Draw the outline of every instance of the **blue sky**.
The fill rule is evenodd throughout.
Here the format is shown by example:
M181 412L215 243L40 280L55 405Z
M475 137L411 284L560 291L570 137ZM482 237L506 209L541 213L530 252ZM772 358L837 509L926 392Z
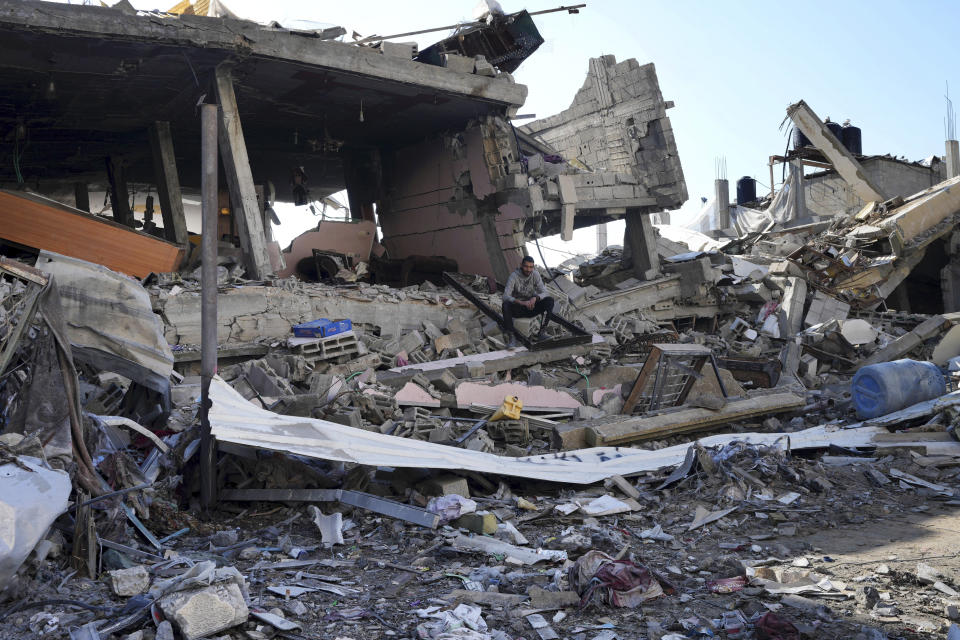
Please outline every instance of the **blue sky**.
M848 118L863 130L864 153L902 156L915 160L943 152L946 81L960 104L960 48L956 43L960 17L960 3L933 0L836 2L809 0L800 3L691 1L634 2L615 0L589 1L578 15L550 14L535 18L546 43L515 73L517 81L529 85L529 99L522 111L544 117L566 108L585 78L588 58L606 54L655 63L663 95L677 105L669 111L691 199L674 219L691 217L699 209L700 197L712 195L715 157L725 156L732 191L736 178L749 174L768 187L767 157L784 152L786 126L780 130L787 105L802 98L820 115L841 122ZM236 14L260 21L276 20L286 25L296 19L341 25L365 35L384 35L451 24L471 18L476 0L390 1L223 0ZM592 250L594 233L581 230L572 244L550 239L544 244L562 250ZM574 2L500 0L506 11L547 9ZM174 1L132 0L138 9L167 8ZM425 46L444 36L443 32L414 38ZM610 226L610 243L618 243L623 226Z

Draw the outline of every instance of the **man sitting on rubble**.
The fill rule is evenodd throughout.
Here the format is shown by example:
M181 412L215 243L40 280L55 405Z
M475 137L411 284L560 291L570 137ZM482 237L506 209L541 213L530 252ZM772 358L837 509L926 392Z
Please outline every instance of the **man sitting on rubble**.
M517 335L512 318L517 317L529 318L544 314L543 319L536 340L542 340L545 336L545 331L549 318L547 314L553 310L554 304L554 299L546 295L547 292L540 274L535 268L533 257L525 256L522 260L520 267L512 273L507 280L503 295L502 313L505 323L505 329L510 337L509 348L514 348L518 346Z

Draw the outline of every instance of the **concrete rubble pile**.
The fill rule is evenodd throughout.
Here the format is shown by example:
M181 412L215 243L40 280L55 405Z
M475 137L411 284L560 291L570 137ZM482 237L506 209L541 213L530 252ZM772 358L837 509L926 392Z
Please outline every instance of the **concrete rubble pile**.
M0 637L151 640L390 637L426 639L803 638L937 638L960 634L960 566L955 549L960 463L960 292L956 285L960 176L946 177L912 193L891 193L802 101L787 113L812 146L785 161L815 160L848 186L852 198L834 212L805 209L802 168L790 178L798 188L722 212L720 228L703 235L651 221L686 201L686 186L653 64L591 58L585 83L566 111L515 128L511 120L527 91L508 75L543 42L527 12L498 12L423 51L379 38L338 43L344 31L292 32L240 20L215 1L204 17L182 8L140 16L135 9L0 3L0 30L48 32L52 17L73 16L79 42L94 36L138 51L125 35L143 29L144 42L202 51L195 71L217 85L220 116L237 106L228 69L240 64L243 106L255 110L258 83L287 72L288 38L307 49L306 63L346 78L360 74L442 124L430 128L411 116L416 138L392 138L373 154L333 125L311 150L335 155L356 220L320 223L282 250L269 233L272 179L254 189L249 165L273 153L253 125L248 147L227 122L220 131L230 188L217 210L216 283L201 279L203 246L168 209L173 182L162 170L164 226L125 217L115 164L110 170L114 222L83 211L80 187L72 207L36 193L0 191ZM529 240L623 218L625 242L538 272L554 311L508 324L500 314ZM103 243L77 247L22 225L21 214L56 220ZM311 204L335 192L307 181L331 169L308 164L293 172L291 199ZM204 316L216 335L215 355L204 362ZM163 165L165 127L150 124ZM123 252L127 235L144 248Z

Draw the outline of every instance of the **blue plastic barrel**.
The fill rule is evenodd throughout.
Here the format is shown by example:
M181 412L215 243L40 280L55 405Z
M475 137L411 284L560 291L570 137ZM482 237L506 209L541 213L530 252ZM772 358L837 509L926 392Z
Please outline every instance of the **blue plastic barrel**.
M865 366L858 371L852 380L852 397L858 415L862 420L882 416L927 400L936 398L946 393L946 384L944 376L935 364L904 359Z

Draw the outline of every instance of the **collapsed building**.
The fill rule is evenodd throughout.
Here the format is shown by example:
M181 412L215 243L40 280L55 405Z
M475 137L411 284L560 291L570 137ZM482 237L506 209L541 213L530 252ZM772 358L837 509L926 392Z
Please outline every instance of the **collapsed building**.
M330 40L341 32L301 33L228 18L169 14L139 15L133 10L11 2L3 7L7 115L3 123L14 143L7 151L3 181L12 186L29 183L32 191L90 210L90 191L110 191L112 220L129 227L141 224L122 195L136 183L144 194L156 192L163 225L148 218L146 230L181 247L186 262L187 224L181 192L199 190L199 102L216 99L223 110L222 160L229 193L220 197L229 215L222 223L240 241L247 275L258 280L283 271L285 264L264 217L273 201L304 203L346 189L354 221L379 221L378 252L386 250L391 260L446 255L455 246L459 268L503 281L519 262L526 239L623 216L642 238L653 237L646 214L678 207L687 199L682 170L653 66L604 58L592 61L590 74L570 109L546 121L526 125L537 137L515 130L508 120L524 102L527 89L486 61L448 51L440 56L441 67L412 57L416 47L388 42L375 49ZM45 242L37 228L6 238L33 248ZM543 161L560 153L593 169L585 172ZM646 266L648 239L636 251Z
M957 146L921 165L860 153L801 101L786 110L805 143L769 161L790 168L781 190L731 202L719 179L707 235L652 222L688 199L679 155L653 64L593 57L573 102L555 115L514 126L528 91L509 75L544 42L530 13L493 10L426 49L376 36L348 42L342 28L302 31L241 20L215 0L159 11L0 0L0 399L0 621L9 637L244 638L379 635L428 638L614 637L932 637L955 633L960 583L954 556L889 545L899 535L926 542L957 501L957 373L960 368L954 243L960 207ZM500 291L533 239L624 219L623 244L541 273L555 312L515 323L524 347L509 349ZM349 220L324 220L283 248L272 237L273 206L287 201L310 207L346 189Z

